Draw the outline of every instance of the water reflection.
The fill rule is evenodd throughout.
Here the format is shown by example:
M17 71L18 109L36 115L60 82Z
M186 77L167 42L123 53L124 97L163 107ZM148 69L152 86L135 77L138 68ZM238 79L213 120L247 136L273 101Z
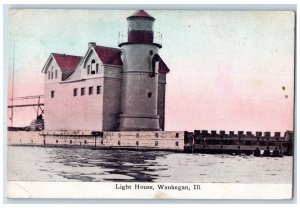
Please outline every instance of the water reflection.
M65 166L76 167L100 167L99 172L92 172L87 175L79 172L71 172L60 171L58 174L66 178L75 179L82 181L97 181L98 176L102 176L103 181L117 181L128 182L132 181L141 182L152 182L160 176L154 173L165 170L169 168L165 165L161 165L156 162L158 157L165 157L169 152L160 152L152 151L146 152L122 150L92 150L94 151L83 149L72 149L68 150L55 148L50 151L51 158L49 163L60 163Z

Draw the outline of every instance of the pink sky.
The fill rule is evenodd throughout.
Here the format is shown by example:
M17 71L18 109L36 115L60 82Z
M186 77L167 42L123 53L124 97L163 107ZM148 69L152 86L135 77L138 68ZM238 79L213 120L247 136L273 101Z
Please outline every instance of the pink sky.
M293 130L294 68L294 14L290 12L251 12L243 11L239 12L205 11L150 11L149 13L156 18L155 29L163 34L163 47L160 52L165 62L171 70L167 77L166 130L184 130L205 129L209 130L280 131ZM53 11L45 10L21 10L10 12L9 32L10 36L15 38L16 49L15 54L15 96L21 96L43 94L43 76L41 70L50 53L54 52L78 55L84 55L87 49L87 43L93 41L100 45L117 47L118 33L127 29L126 17L135 11L68 10ZM28 124L34 117L33 108L15 110L15 126ZM9 67L12 68L13 42L11 38L9 43L10 53Z

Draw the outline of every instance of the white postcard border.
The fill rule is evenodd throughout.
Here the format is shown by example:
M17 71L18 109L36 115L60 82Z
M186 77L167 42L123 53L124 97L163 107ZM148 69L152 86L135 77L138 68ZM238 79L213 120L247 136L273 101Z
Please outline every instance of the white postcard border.
M84 199L278 199L292 199L292 184L247 184L225 183L144 183L122 182L118 183L114 182L48 182L16 181L7 181L7 198L50 198L73 199L77 198ZM159 189L158 185L171 188L169 189ZM145 187L153 187L149 189L145 189ZM124 190L120 188L125 186Z

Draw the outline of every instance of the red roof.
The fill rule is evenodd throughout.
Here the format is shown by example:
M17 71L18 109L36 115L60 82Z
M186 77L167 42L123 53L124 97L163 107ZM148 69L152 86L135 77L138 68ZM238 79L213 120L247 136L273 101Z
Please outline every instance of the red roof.
M52 54L55 59L61 70L71 71L75 71L76 68L79 64L82 58L81 56L77 56L62 54L52 53Z
M168 67L160 57L159 66L159 70L158 68L159 73L166 73L164 74L169 73L170 69Z
M140 17L154 19L152 20L156 19L154 18L145 11L143 10L138 10L135 12L130 16L128 18Z
M122 66L123 64L121 60L121 51L120 49L101 46L95 46L94 48L98 56L103 63L104 64L115 65ZM77 56L62 54L52 53L52 54L60 68L64 71L68 71L72 72L76 69L80 62L82 58L81 56ZM160 57L159 66L159 73L167 73L171 70L168 67Z
M117 65L122 66L123 64L121 60L121 50L116 48L105 47L101 46L97 46L94 48L98 56L103 63L104 64Z

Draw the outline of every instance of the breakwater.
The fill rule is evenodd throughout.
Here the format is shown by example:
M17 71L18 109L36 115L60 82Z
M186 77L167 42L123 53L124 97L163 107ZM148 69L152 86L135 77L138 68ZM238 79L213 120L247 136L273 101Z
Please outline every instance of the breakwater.
M142 150L162 150L192 153L221 154L267 156L272 156L293 155L293 140L294 136L292 131L288 131L281 135L279 131L272 134L269 132L247 132L239 131L237 132L231 131L227 134L223 131L219 131L195 130L194 132L182 131L161 131L113 132L81 131L8 131L8 145L24 145L56 147L75 147L101 149L119 149Z
M153 150L180 151L178 152L184 151L184 137L185 133L182 131L174 132L176 131L144 131L134 132L130 131L126 132L107 132L85 131L27 131L8 131L8 145L28 145L39 146L62 147L79 147L84 148L107 149L120 149L143 150Z
M286 131L282 136L280 132L276 132L272 135L271 132L255 132L255 133L248 131L247 132L241 131L235 132L230 130L228 135L223 131L218 132L213 130L209 132L206 130L196 130L193 132L185 132L185 149L186 151L202 153L220 154L220 153L240 155L241 154L247 155L262 156L272 156L293 155L293 131Z

